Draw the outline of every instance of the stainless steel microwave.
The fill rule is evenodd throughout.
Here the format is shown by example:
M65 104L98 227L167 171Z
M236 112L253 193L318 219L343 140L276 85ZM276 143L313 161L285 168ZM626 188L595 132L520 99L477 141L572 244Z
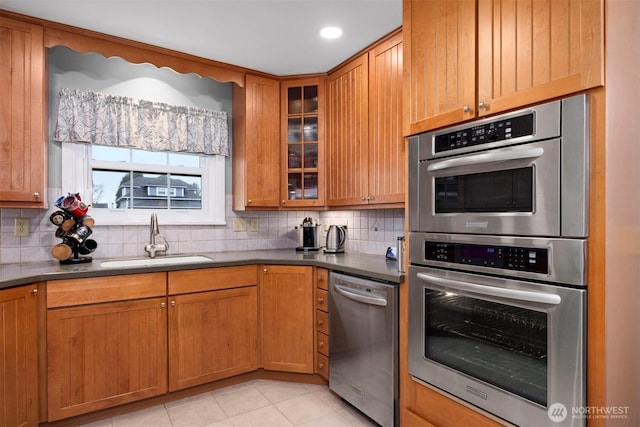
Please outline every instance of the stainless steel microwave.
M588 236L589 119L588 96L584 94L472 122L411 137L409 143L409 221L410 231L583 238Z

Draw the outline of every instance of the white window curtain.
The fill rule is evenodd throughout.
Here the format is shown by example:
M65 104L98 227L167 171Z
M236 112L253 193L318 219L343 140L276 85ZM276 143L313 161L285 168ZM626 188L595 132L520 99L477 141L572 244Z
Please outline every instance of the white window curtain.
M229 156L228 140L227 113L194 107L178 106L89 91L83 91L61 88L54 140L62 142L83 142L92 144L134 148L157 151L189 152Z

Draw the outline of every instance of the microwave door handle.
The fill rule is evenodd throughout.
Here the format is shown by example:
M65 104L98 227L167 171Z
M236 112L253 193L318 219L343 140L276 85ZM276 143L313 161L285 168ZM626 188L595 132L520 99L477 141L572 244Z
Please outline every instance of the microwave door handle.
M417 275L420 280L436 284L444 288L471 292L477 294L518 300L536 303L541 303L549 305L558 305L561 301L561 297L557 295L530 291L526 291L494 287L455 280L447 279L424 273L418 273Z
M505 151L497 151L486 153L471 155L460 158L456 158L439 161L431 163L427 166L427 171L431 172L467 166L476 166L484 164L490 164L509 161L533 159L541 157L544 153L543 147L536 147L534 148L529 148Z
M369 295L364 295L361 293L339 285L334 285L335 290L344 297L360 302L372 305L383 306L387 306L387 301L386 299L373 296Z

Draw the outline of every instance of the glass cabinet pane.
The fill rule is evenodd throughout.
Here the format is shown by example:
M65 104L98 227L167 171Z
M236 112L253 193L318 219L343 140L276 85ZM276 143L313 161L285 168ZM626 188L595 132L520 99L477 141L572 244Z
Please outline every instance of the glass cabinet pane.
M302 173L288 173L288 199L291 200L302 199Z
M318 112L318 87L314 85L315 86L304 86L304 97L303 110L305 113Z
M304 168L318 168L318 144L304 144Z
M287 138L288 142L302 142L302 131L303 129L302 122L300 117L293 117L288 119L288 134Z
M287 98L288 96L288 114L298 114L302 112L302 87L292 87L288 89Z
M302 144L288 144L288 168L292 169L301 168L302 166ZM305 149L305 156L306 154L306 147Z
M315 142L318 138L318 121L317 117L305 117L304 120L303 133L303 137L304 141L310 141Z
M304 173L304 182L303 199L318 199L318 173Z

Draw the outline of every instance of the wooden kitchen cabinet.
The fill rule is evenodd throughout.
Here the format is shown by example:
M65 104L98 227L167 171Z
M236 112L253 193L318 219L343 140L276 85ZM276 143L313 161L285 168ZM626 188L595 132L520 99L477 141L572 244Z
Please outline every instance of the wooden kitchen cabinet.
M39 421L38 356L38 285L28 285L0 291L0 426L37 426Z
M603 0L556 2L534 2L479 0L403 0L404 62L404 134L409 135L479 117L504 111L586 90L603 84Z
M281 181L282 195L281 206L290 208L309 207L321 207L325 204L324 191L325 168L324 163L324 91L324 78L308 78L306 79L286 80L281 83L281 127L282 177Z
M166 272L83 279L60 280L47 282L48 421L53 421L150 397L167 393L167 339Z
M312 267L302 266L264 265L260 279L261 295L261 321L262 367L267 370L303 373L314 373L314 345L315 339L314 316L314 296L313 273Z
M257 346L258 326L257 266L245 266L169 272L169 391L174 391L256 370L258 366L258 350Z
M326 134L327 156L327 206L350 206L400 204L404 203L405 161L405 151L402 135L402 33L397 31L364 53L330 73L327 80L327 105Z
M232 164L233 210L244 210L248 208L278 208L281 203L280 179L281 175L280 152L280 84L278 80L246 74L244 87L234 85L233 92L233 148Z
M43 36L43 27L3 17L0 22L0 207L29 208L46 208L47 146L45 135L46 109L45 82L45 68Z

